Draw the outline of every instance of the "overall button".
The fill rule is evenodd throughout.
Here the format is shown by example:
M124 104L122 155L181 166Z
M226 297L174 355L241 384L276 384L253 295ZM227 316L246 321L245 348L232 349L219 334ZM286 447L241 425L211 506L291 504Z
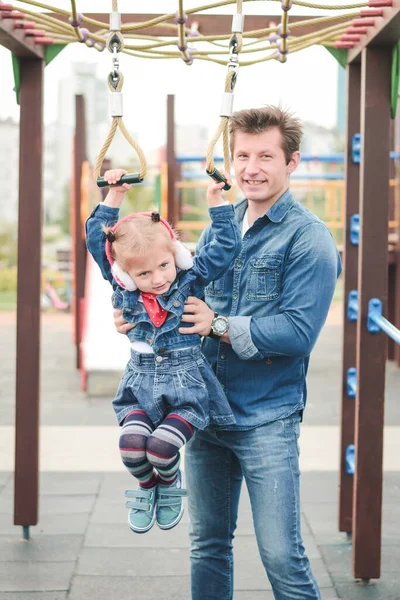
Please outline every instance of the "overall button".
M180 302L178 301L174 301L173 305L176 307L179 307L180 306Z
M163 359L162 356L157 356L155 360L159 363L162 362Z

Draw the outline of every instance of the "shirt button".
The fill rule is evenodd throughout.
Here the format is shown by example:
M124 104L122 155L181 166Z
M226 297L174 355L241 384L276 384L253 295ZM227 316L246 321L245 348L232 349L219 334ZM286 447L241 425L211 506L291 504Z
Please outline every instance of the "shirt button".
M239 270L242 266L242 262L239 261L236 263L236 266Z
M225 385L223 384L221 384L222 389L225 389Z
M159 364L163 359L161 356L157 356L156 359L156 360Z
M235 300L238 298L238 294L236 293L234 293L232 297L233 297L234 301Z
M176 301L172 304L176 307L179 307L180 306L180 302L178 301Z
M222 353L220 357L222 361L223 360L225 359L225 355L223 354Z

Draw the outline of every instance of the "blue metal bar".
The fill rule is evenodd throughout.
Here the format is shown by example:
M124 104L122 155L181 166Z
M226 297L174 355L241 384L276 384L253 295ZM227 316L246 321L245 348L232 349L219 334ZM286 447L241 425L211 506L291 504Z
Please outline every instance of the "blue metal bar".
M291 180L344 180L344 173L340 172L324 172L322 173L294 173L290 175Z
M347 316L348 320L352 322L356 322L358 318L358 291L356 290L352 290L351 292L350 290L348 297L347 312Z
M349 368L347 372L346 385L347 383L347 394L349 398L356 398L356 392L357 388L356 381L356 375L357 373L356 368Z
M301 162L313 162L315 161L327 163L344 163L344 154L340 153L335 153L323 155L319 155L309 154L301 154ZM201 162L205 162L207 158L200 156L178 156L176 159L177 163ZM400 159L400 152L394 152L393 150L390 154L390 159ZM214 162L222 162L224 161L223 157L214 157Z
M346 449L346 456L345 454L346 462L345 467L346 473L350 475L354 475L355 469L355 446L351 443Z
M382 315L382 303L378 298L374 298L369 301L368 310L368 319L367 323L368 329L371 333L376 333L382 330L392 339L398 344L400 344L400 330L398 329L384 317Z
M295 173L291 175L291 180L302 180L306 181L311 180L344 180L344 173L299 173ZM204 179L209 176L204 172L187 171L183 171L181 174L182 179Z

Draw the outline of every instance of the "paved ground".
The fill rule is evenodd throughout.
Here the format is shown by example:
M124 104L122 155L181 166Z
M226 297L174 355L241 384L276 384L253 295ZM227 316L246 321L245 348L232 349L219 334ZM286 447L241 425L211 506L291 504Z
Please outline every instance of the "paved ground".
M0 402L0 600L71 600L136 598L172 600L190 600L187 515L180 526L167 533L156 529L143 536L134 536L127 527L123 493L132 481L120 466L116 443L118 433L108 398L85 396L80 390L80 375L75 371L70 315L44 314L42 337L42 369L40 519L37 526L31 528L31 542L22 542L20 528L13 526L13 446L15 363L15 316L2 313L0 317L0 347L1 351ZM338 492L337 449L340 408L340 308L335 307L314 351L309 378L309 401L302 433L301 455L302 481L302 524L306 547L324 600L345 599L400 600L400 404L399 400L400 372L388 364L385 424L385 463L383 529L382 578L369 586L361 586L351 576L351 544L337 529L337 498ZM273 596L259 559L253 532L248 498L244 489L235 546L235 600L271 600ZM93 456L93 447L100 450Z

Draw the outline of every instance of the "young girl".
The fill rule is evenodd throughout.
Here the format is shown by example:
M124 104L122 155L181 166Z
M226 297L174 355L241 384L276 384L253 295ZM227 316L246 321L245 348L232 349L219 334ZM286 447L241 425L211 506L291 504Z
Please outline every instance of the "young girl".
M181 322L185 300L191 295L203 296L204 286L223 275L240 251L241 234L234 216L233 206L221 199L221 190L224 184L211 182L207 192L213 239L194 259L186 248L177 239L169 224L156 213L135 213L118 221L119 209L129 185L115 185L126 171L118 169L105 172L104 177L111 186L105 200L96 207L86 223L87 246L105 277L113 286L112 305L121 310L126 321L135 325L127 334L131 342L131 356L113 402L118 422L122 427L119 445L123 463L139 483L139 489L125 492L131 500L125 504L130 508L128 523L134 532L143 533L151 529L155 521L161 529L170 529L180 521L183 513L182 497L188 493L181 486L180 460L179 449L192 438L196 429L204 429L210 424L215 426L233 424L235 420L221 385L200 351L200 335L179 333L178 328L192 325Z

